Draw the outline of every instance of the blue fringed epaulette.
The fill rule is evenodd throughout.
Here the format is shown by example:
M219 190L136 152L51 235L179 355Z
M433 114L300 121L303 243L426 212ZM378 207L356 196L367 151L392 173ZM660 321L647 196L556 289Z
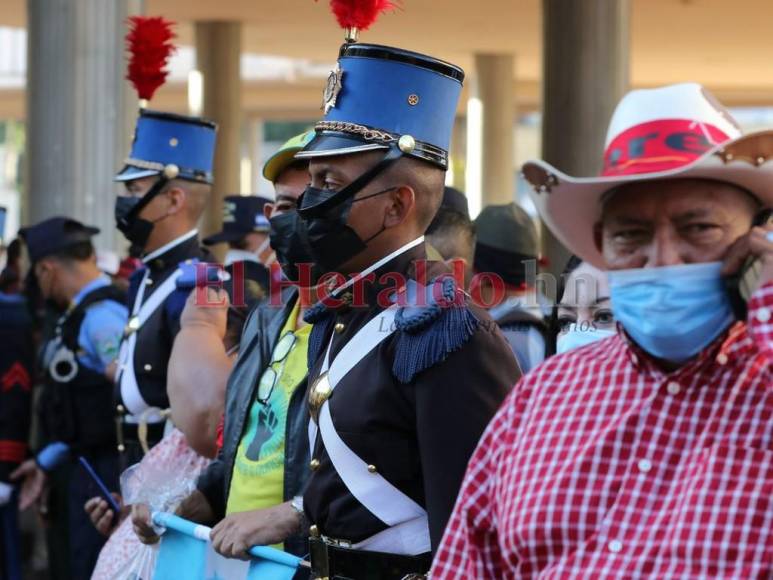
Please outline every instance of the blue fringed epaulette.
M334 314L321 303L317 303L309 308L304 314L304 321L308 324L313 325L309 338L307 354L307 361L308 369L311 370L321 353L323 345L323 342L328 335L334 319Z
M179 320L190 292L197 286L197 276L202 275L206 271L207 282L214 283L223 280L222 275L225 272L216 264L207 264L211 266L205 269L198 266L207 265L194 258L183 261L177 266L181 273L175 282L175 289L167 298L164 303L164 308L170 319Z
M448 276L431 283L426 287L411 279L406 286L404 298L407 305L399 308L394 320L397 332L393 365L393 373L396 379L402 383L409 383L419 373L445 360L449 354L461 348L472 336L478 327L479 321L468 307L463 292L457 288L454 280Z

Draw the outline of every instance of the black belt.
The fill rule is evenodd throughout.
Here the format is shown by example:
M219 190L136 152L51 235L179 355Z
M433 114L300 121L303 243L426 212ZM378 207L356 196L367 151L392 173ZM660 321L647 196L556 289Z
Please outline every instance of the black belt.
M336 546L320 538L310 537L311 580L321 579L330 580L401 580L405 578L424 578L431 566L431 554L427 553L415 556L398 555L380 552L357 550Z

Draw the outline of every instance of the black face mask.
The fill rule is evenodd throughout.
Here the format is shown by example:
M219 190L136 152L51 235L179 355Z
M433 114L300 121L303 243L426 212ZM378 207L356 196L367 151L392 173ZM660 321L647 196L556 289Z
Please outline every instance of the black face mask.
M129 251L130 256L135 257L140 257L143 252L154 226L153 222L140 218L137 211L133 211L141 201L141 198L122 196L116 197L115 208L115 215L117 227L131 244Z
M395 187L391 187L355 200L353 196L348 196L338 203L312 215L302 218L306 223L307 233L311 251L315 262L321 266L326 272L332 271L366 249L368 243L386 230L383 225L375 234L364 240L347 224L349 214L353 203L393 191ZM301 200L301 209L317 206L336 196L340 192L320 189L309 186L305 190Z
M125 196L116 197L115 208L115 215L117 227L131 244L129 252L132 257L139 257L144 253L145 247L153 229L155 223L161 219L152 222L139 217L139 213L163 190L169 179L161 174L151 188L140 198Z
M284 274L291 281L301 281L298 264L311 264L311 285L315 285L320 277L324 272L316 265L311 251L305 223L301 220L297 212L294 210L269 218L270 228L269 238L271 247L274 251Z
M401 157L402 153L398 147L392 147L380 161L339 191L325 190L308 186L300 199L298 213L307 226L309 243L316 263L329 272L334 270L364 250L367 244L386 229L383 225L378 232L366 240L362 240L352 228L346 224L352 204L396 189L391 187L355 200L355 195L365 187L376 177Z

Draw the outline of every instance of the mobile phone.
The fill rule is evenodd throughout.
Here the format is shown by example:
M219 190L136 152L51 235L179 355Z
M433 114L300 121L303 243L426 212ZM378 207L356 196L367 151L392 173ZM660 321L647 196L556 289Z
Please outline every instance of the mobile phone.
M99 476L85 457L79 455L78 461L97 486L99 490L99 494L108 504L114 513L114 518L120 514L120 507L101 478Z
M737 274L727 277L725 281L732 308L737 319L745 321L747 317L748 311L747 305L751 295L758 286L761 272L761 265L758 258L750 257L745 262ZM773 209L767 208L757 214L752 225L753 227L765 225L769 224L773 224Z

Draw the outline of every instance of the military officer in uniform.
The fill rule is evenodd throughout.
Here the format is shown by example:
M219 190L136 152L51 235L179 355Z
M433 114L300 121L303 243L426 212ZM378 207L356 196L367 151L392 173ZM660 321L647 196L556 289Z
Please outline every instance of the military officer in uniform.
M191 287L177 288L182 275L180 264L206 258L208 254L199 245L197 224L207 205L211 190L216 127L213 123L197 118L146 110L141 110L131 153L123 169L115 178L125 185L125 193L116 199L116 226L132 244L131 252L142 258L143 266L132 275L129 296L130 317L121 347L117 376L118 448L122 452L124 465L138 462L144 450L158 442L163 436L165 420L163 412L169 405L166 388L167 366L174 338L180 327L179 318ZM140 424L147 424L147 440L140 441Z
M242 323L248 312L258 299L269 293L270 275L267 265L273 256L270 246L269 233L269 223L264 214L264 207L270 200L256 196L233 195L225 197L223 204L223 221L222 230L204 239L203 243L207 246L227 242L229 247L224 260L224 268L229 275L225 283L225 288L231 300L231 304L243 315Z
M427 56L390 47L352 43L344 45L325 92L326 117L316 125L316 135L296 158L309 159L311 183L302 196L298 211L307 228L315 263L334 273L328 297L310 309L305 319L314 324L309 349L310 479L302 502L310 531L312 578L398 579L426 573L454 504L468 460L484 428L521 373L505 339L484 311L472 305L441 262L427 262L423 235L441 203L452 126L464 74L460 68Z
M25 509L40 498L46 481L55 487L43 509L58 530L60 524L66 524L64 537L51 540L67 542L68 566L54 561L52 567L64 578L83 579L89 578L104 540L93 528L82 507L87 498L99 490L75 459L84 457L110 490L118 489L118 455L115 448L115 427L111 416L113 393L113 371L119 345L128 316L125 294L111 284L109 278L98 269L91 239L99 230L66 217L55 217L21 230L32 264L32 268L43 298L55 302L64 312L56 323L53 335L44 346L42 355L44 386L38 402L42 448L34 459L27 460L11 475L12 479L24 478L19 508ZM57 477L49 477L56 469Z

